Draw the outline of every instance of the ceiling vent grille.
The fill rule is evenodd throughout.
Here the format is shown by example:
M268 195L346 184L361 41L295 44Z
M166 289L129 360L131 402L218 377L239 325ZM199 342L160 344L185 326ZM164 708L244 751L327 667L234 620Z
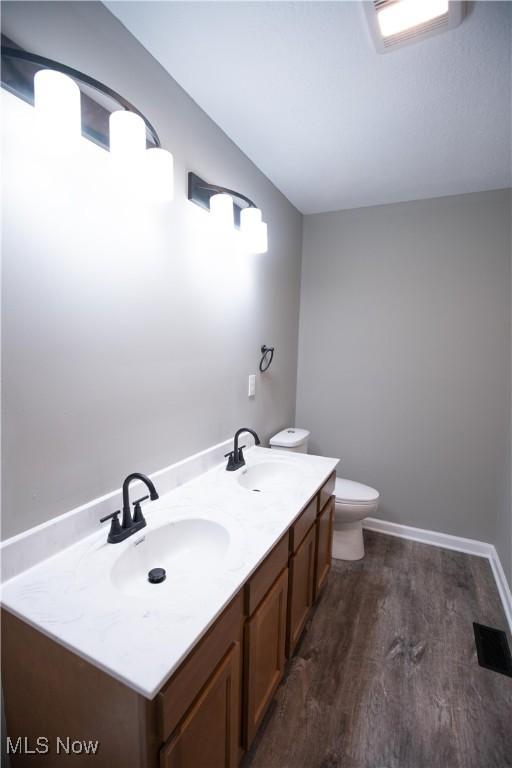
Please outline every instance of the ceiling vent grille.
M385 9L398 4L402 0L370 0L364 4L371 35L376 49L380 53L385 53L456 27L462 22L464 8L464 2L460 0L455 1L451 0L448 4L448 9L444 14L394 34L384 37L381 31L378 19L378 13ZM428 0L417 0L418 3L424 3Z

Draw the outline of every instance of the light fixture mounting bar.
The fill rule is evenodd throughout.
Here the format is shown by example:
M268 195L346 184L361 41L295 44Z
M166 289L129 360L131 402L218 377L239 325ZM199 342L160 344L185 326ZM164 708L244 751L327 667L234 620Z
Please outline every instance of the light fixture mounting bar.
M246 204L242 206L237 204L234 199L233 205L235 228L240 229L240 215L242 208L247 207L257 208L256 204L248 197L234 190L207 182L193 172L189 172L188 177L188 199L206 210L210 211L210 198L214 195L220 193L228 194Z
M51 59L24 50L2 35L1 53L2 57L1 83L3 87L29 103L33 104L33 76L39 69L51 69L62 73L113 101L122 108L140 116L145 123L149 137L149 146L160 147L161 143L157 132L146 116L130 102L118 93L99 81L71 67ZM110 112L85 93L81 93L83 108L82 132L84 136L107 149L109 148L108 131L108 119Z

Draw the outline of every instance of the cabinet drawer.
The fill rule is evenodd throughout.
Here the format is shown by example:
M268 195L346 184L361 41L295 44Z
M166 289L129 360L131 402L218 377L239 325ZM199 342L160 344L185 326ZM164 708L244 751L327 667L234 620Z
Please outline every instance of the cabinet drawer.
M332 532L335 498L333 495L325 506L318 518L316 524L316 550L315 573L315 600L325 584L331 566L332 552Z
M207 682L212 672L235 642L239 642L241 638L243 615L242 596L240 592L233 600L199 644L188 656L157 696L158 702L158 728L161 741L165 741L176 727Z
M315 521L317 516L318 496L317 494L309 503L300 515L296 522L292 526L290 534L290 545L292 552L296 552L299 546Z
M313 601L315 566L315 550L316 528L312 527L296 552L290 560L289 575L288 609L287 644L287 657L291 656L306 624Z
M286 621L288 574L288 569L285 569L265 597L253 615L246 624L244 643L244 724L243 731L245 748L248 749L271 701L284 672L285 660Z
M319 499L318 514L322 511L325 505L329 500L331 496L335 493L335 485L336 475L334 471L322 487L319 492Z
M286 533L266 558L245 586L245 610L247 615L251 615L255 610L278 576L287 565L288 561L289 545L289 537Z
M201 694L168 743L162 749L160 755L160 768L235 768L238 764L238 754L240 679L240 645L237 641L231 648L208 680Z

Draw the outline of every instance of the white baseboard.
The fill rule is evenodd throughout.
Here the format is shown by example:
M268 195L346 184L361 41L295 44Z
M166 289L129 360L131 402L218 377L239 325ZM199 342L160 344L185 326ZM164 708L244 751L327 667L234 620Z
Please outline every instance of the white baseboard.
M373 518L368 518L363 521L363 527L370 530L401 538L407 539L430 545L487 558L490 564L503 607L510 631L512 634L512 594L505 575L498 553L494 545L480 541L429 530L422 529Z
M503 606L504 611L506 616L511 634L512 634L512 594L505 575L499 556L494 546L493 547L492 547L494 551L493 556L489 558L490 563Z
M493 545L487 543L443 533L409 526L373 518L368 518L363 521L363 527L367 529L398 537L462 552L485 557L490 557L494 549Z

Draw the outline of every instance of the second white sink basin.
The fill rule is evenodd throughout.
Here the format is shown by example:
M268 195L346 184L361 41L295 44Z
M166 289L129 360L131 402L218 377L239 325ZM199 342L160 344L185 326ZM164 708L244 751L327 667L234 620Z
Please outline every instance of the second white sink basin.
M299 483L303 477L303 473L300 467L290 462L282 461L271 461L269 460L246 467L241 474L238 481L244 488L256 492L277 492L295 485Z
M147 595L156 596L165 592L184 579L195 580L201 573L205 579L205 571L209 573L221 567L230 544L229 532L220 524L206 519L192 518L175 521L148 532L142 539L136 535L132 546L125 550L115 562L111 571L111 580L119 590L130 595L140 596ZM154 585L148 581L148 572L156 568L166 569L166 580Z

